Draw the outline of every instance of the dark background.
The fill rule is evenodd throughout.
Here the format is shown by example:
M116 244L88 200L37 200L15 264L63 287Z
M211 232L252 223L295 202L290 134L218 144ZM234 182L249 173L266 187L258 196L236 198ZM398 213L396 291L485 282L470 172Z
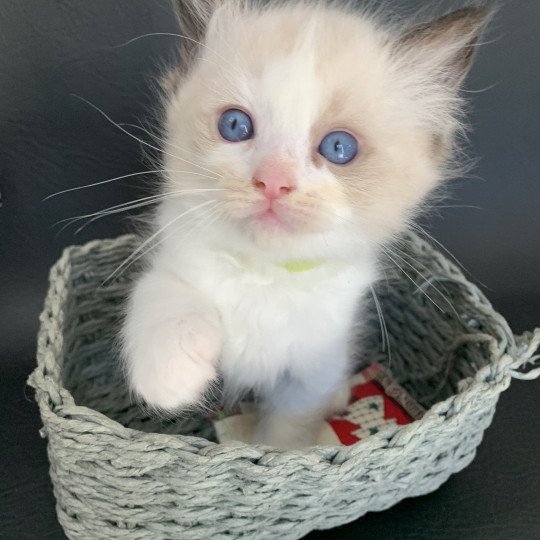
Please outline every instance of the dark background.
M152 120L154 81L161 67L174 58L175 37L151 36L121 47L114 47L148 32L178 32L168 1L142 0L0 0L0 458L0 539L63 538L55 513L44 442L37 436L41 419L24 380L33 368L37 319L47 286L47 271L66 245L118 234L129 229L129 222L117 216L95 223L76 237L72 229L57 235L50 227L60 219L88 213L146 194L142 179L138 177L68 194L42 203L42 199L55 191L149 169L139 144L127 138L86 105L69 94L78 94L100 107L120 123ZM495 20L486 45L482 47L467 86L472 106L469 154L480 158L474 178L454 181L451 198L429 221L429 231L462 262L517 333L540 324L540 193L538 171L540 167L540 2L534 0L506 1ZM540 539L539 489L540 471L540 436L537 419L540 403L538 382L516 382L501 399L498 411L473 464L432 495L406 501L384 513L372 514L336 531L312 534L312 538L443 539ZM407 10L425 3L397 0L393 4Z

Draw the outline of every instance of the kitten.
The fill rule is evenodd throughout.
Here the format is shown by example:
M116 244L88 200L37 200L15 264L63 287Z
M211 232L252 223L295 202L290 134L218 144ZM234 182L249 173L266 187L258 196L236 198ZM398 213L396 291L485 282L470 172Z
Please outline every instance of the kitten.
M324 416L344 405L344 384L352 368L350 346L354 328L361 326L361 307L377 275L380 249L403 231L428 195L447 175L456 133L461 129L459 88L471 64L475 46L490 13L484 8L465 8L431 23L407 26L383 23L380 16L361 12L347 4L316 2L259 3L229 0L191 0L177 3L183 35L182 65L166 78L166 134L163 157L167 169L151 241L157 241L146 269L131 292L122 337L127 376L134 393L155 409L173 411L198 404L213 381L222 376L226 398L231 400L250 390L257 396L260 418L254 441L289 449L311 444Z

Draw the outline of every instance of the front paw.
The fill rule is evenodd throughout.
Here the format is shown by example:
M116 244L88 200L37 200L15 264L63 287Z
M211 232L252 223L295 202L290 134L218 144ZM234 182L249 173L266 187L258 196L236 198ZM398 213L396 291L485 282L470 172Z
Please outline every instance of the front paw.
M128 379L134 393L152 407L165 410L174 410L198 403L211 382L217 378L216 366L221 346L221 333L215 322L192 313L189 317L172 321L157 327L145 329L133 335L127 326L124 338L124 353Z

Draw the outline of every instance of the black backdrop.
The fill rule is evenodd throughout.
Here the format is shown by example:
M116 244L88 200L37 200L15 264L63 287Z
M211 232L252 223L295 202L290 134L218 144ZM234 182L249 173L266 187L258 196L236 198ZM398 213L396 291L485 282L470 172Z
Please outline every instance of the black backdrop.
M144 0L0 0L0 449L0 538L63 538L54 513L54 501L48 476L45 443L38 437L39 416L24 382L33 365L38 315L46 288L47 270L67 244L112 236L129 229L127 220L115 217L95 223L75 237L72 230L57 234L49 228L60 219L92 212L133 198L144 191L142 180L136 178L71 193L42 203L43 198L56 191L148 169L139 144L126 137L71 94L82 96L108 112L118 122L133 122L152 117L154 79L162 66L175 57L174 37L151 36L117 48L130 39L151 32L178 32L168 1ZM540 3L536 0L507 1L495 20L490 36L495 41L482 47L467 86L472 105L470 153L480 158L474 178L454 181L451 198L429 221L429 231L458 257L517 332L540 324L539 156L540 140ZM404 502L388 512L368 515L356 523L329 533L313 533L312 538L369 536L384 539L415 539L540 538L540 520L537 508L540 474L540 435L535 415L539 410L538 382L516 383L501 400L498 413L472 466L429 496ZM395 0L394 4L406 10L422 5L420 1Z

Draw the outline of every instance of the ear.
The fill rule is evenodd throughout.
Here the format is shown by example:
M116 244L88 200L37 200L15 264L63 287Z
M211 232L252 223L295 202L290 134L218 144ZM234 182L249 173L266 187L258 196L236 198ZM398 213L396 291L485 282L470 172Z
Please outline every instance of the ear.
M438 82L456 90L460 87L470 69L478 41L495 10L484 7L477 8L469 7L450 13L435 21L414 27L401 36L398 42L398 50L405 56L408 66L412 68L416 66L436 78Z
M193 57L194 53L204 39L209 22L214 12L222 0L174 0L174 6L180 27L180 32L182 36L182 62L184 66L188 65Z

